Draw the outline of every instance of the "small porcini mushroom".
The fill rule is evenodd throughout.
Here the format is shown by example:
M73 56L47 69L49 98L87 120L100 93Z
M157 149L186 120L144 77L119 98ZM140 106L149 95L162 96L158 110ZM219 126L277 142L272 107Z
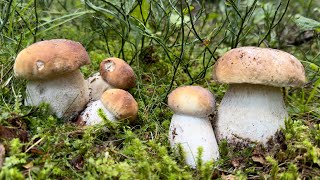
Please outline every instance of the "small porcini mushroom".
M94 101L100 98L101 94L108 89L115 88L127 90L134 87L135 85L135 75L133 69L123 60L118 58L112 57L113 58L108 58L104 60L100 63L100 72L95 74L91 77L88 80L90 92L90 98L93 102Z
M214 67L213 77L217 82L230 84L229 88L226 93L218 109L218 113L215 124L215 129L218 140L226 139L230 142L240 142L244 139L261 143L265 145L268 141L284 124L285 120L288 116L280 87L291 86L302 86L305 82L305 72L301 63L291 54L275 49L252 47L241 47L229 51L222 56L216 63Z
M218 159L219 157L218 147L217 143L212 126L209 120L209 115L213 113L215 106L215 98L211 92L201 87L197 86L184 86L176 89L169 94L168 100L168 104L174 113L170 126L169 133L169 139L171 147L175 148L177 144L181 144L186 155L186 163L192 167L196 167L196 159L198 152L198 148L201 147L203 148L203 153L202 160L205 162Z
M70 119L76 116L86 105L89 99L88 86L79 69L83 65L89 64L90 60L85 48L79 43L74 41L62 39L54 39L35 43L24 49L17 55L14 66L14 72L16 77L30 80L27 84L27 95L26 104L29 105L36 106L43 102L49 103L53 111L59 118Z
M80 118L80 119L86 123L86 125L92 125L97 124L102 122L103 120L99 115L98 110L101 109L102 111L110 121L123 120L128 120L132 123L137 117L138 109L138 105L133 96L128 92L124 90L120 89L109 89L103 93L100 99L100 100L93 101L92 103L88 105L86 109L81 113Z

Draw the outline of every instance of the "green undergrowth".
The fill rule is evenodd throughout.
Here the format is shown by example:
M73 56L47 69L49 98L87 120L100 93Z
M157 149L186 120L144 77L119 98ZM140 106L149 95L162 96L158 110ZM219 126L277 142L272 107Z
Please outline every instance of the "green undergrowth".
M4 161L0 174L0 179L231 179L320 179L320 173L320 94L319 90L320 80L320 42L319 38L320 26L318 20L320 13L320 4L314 0L280 1L247 0L243 1L186 1L148 0L130 1L92 0L76 1L62 0L58 1L42 0L21 1L17 0L0 0L0 141L5 147L6 151ZM289 52L298 58L304 65L308 81L302 88L285 88L283 92L290 117L285 126L266 147L250 142L246 147L242 144L228 144L225 140L219 143L221 158L214 162L203 163L200 159L201 148L197 157L198 170L185 165L183 149L171 150L168 140L168 132L172 113L167 105L167 95L175 88L184 85L199 85L208 89L215 95L218 106L228 86L214 83L212 79L212 66L221 55L230 49L243 46L255 46L276 48ZM111 123L100 111L99 115L105 120L102 124L88 127L81 126L76 122L65 122L51 114L50 108L46 103L36 107L24 106L26 80L14 78L13 65L17 54L24 48L37 41L55 38L65 38L81 42L88 52L92 63L80 69L86 78L98 71L100 62L107 57L117 57L122 58L131 65L137 76L137 86L129 91L139 104L138 118L132 125L125 122Z

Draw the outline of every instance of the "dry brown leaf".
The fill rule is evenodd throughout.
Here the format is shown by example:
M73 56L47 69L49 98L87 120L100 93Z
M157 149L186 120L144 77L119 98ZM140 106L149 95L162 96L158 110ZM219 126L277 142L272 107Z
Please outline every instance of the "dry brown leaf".
M220 177L224 180L236 180L236 176L229 174L231 175L223 175Z
M263 165L266 164L266 161L264 156L262 155L253 155L252 158L253 161L259 163Z
M33 167L33 162L31 160L30 162L22 166L26 169L29 169Z
M231 163L233 167L237 168L241 165L242 159L243 158L238 158L240 157L231 159Z

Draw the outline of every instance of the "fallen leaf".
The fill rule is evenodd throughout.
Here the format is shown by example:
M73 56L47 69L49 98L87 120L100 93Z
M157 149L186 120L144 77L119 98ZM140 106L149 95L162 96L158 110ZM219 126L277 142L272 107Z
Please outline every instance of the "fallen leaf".
M22 166L26 169L29 169L33 167L33 162L31 160L30 162Z
M82 155L77 155L77 156L73 158L70 162L70 164L73 164L71 165L77 169L77 170L81 170L83 168L84 164L84 160Z
M252 158L253 161L256 162L257 162L263 165L266 164L266 161L264 156L262 155L253 155Z
M231 159L231 163L233 167L238 168L240 165L242 160L243 159L238 157L236 158Z
M45 153L41 150L35 147L34 147L30 149L30 152L35 155L41 155Z
M223 175L220 177L224 180L235 180L236 178L236 176L232 175Z

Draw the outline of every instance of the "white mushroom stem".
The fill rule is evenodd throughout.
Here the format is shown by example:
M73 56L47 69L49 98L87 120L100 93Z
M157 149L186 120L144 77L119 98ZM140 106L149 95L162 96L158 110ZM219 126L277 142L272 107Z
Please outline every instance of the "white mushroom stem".
M84 79L79 69L70 73L67 73L55 78L46 80L35 80L27 82L27 94L26 105L36 106L43 102L48 103L53 111L57 116L59 118L63 118L67 120L71 119L77 116L80 111L82 111L85 106L89 100L89 92L87 83Z
M203 162L206 162L218 159L219 155L217 142L214 134L213 129L208 117L197 117L185 115L174 114L170 125L169 134L169 139L171 147L176 147L178 143L183 147L183 151L185 152L186 163L195 169L197 162L198 150L199 146L203 148L203 152L202 157Z
M110 121L116 121L116 117L107 109L104 106L100 100L97 100L93 102L89 104L88 104L87 108L81 113L80 117L86 124L87 125L95 125L100 123L104 121L103 120L99 115L99 109L103 110L102 111Z
M238 141L242 139L248 139L251 141L256 141L265 144L276 132L280 127L284 127L285 120L288 116L283 99L281 89L278 87L274 87L261 85L245 84L231 84L222 101L218 109L218 114L215 125L216 135L219 140L226 139L231 142Z
M90 101L95 101L99 99L103 93L104 92L109 89L113 88L112 86L105 81L103 79L100 74L101 73L95 73L95 74L87 79L88 84L89 88L89 95Z

